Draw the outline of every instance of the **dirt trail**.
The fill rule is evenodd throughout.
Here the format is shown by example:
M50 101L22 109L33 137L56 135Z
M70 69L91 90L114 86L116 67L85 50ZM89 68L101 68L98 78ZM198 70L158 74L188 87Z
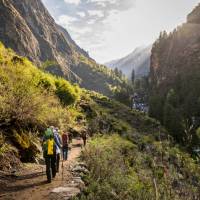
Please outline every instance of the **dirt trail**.
M31 164L26 166L24 170L18 174L17 173L17 177L11 177L5 178L5 181L6 185L2 190L0 185L0 200L43 200L52 199L50 194L54 188L61 187L70 182L72 178L72 175L70 171L70 167L75 163L80 154L81 150L81 140L73 140L71 151L69 153L69 157L68 161L64 162L64 166L62 169L62 162L61 160L60 167L60 171L53 180L52 183L48 184L46 180L45 167L45 165L35 165Z

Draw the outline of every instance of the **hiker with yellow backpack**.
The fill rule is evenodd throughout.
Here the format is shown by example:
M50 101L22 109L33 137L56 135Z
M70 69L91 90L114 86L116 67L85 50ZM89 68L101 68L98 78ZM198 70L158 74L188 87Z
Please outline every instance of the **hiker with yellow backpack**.
M54 127L49 127L51 128L47 128L44 134L42 144L43 142L42 148L43 146L43 154L45 161L46 167L46 171L47 179L48 183L51 183L52 177L53 179L56 175L56 146L54 137L53 128Z

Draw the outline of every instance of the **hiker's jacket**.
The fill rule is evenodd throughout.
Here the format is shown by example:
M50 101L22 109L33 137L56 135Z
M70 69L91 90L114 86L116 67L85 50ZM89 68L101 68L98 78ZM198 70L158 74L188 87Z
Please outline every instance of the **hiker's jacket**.
M62 141L63 147L66 147L67 148L69 143L69 139L68 134L64 133L62 136Z
M55 130L54 133L54 137L56 149L56 154L60 154L61 153L62 143L59 135Z

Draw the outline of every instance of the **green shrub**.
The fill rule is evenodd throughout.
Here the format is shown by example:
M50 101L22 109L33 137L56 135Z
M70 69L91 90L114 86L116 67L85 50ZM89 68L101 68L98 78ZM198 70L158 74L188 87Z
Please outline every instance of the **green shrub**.
M60 78L61 79L56 80L55 83L56 88L56 92L55 92L57 96L58 96L61 101L65 106L70 105L75 103L79 96L79 92L77 86L76 89L65 80Z

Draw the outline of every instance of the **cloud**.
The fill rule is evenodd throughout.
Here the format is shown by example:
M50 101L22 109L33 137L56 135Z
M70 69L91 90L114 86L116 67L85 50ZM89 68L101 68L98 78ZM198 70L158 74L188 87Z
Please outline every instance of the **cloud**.
M80 0L64 0L65 3L70 4L76 4L76 5L80 3Z
M104 42L105 44L106 35L110 32L112 32L112 23L118 19L116 16L122 12L125 12L129 10L134 7L135 0L42 0L49 10L55 19L57 23L61 25L68 30L74 40L83 48L84 48L90 52L97 51L102 51L103 48L106 48Z
M100 10L88 10L88 14L91 16L95 16L100 18L104 17L104 12Z
M77 18L70 16L66 15L62 15L58 17L58 20L56 20L57 23L62 26L66 26L65 27L70 25L74 23L76 20L77 22Z
M83 18L84 17L86 16L85 12L77 12L77 16L78 15Z

